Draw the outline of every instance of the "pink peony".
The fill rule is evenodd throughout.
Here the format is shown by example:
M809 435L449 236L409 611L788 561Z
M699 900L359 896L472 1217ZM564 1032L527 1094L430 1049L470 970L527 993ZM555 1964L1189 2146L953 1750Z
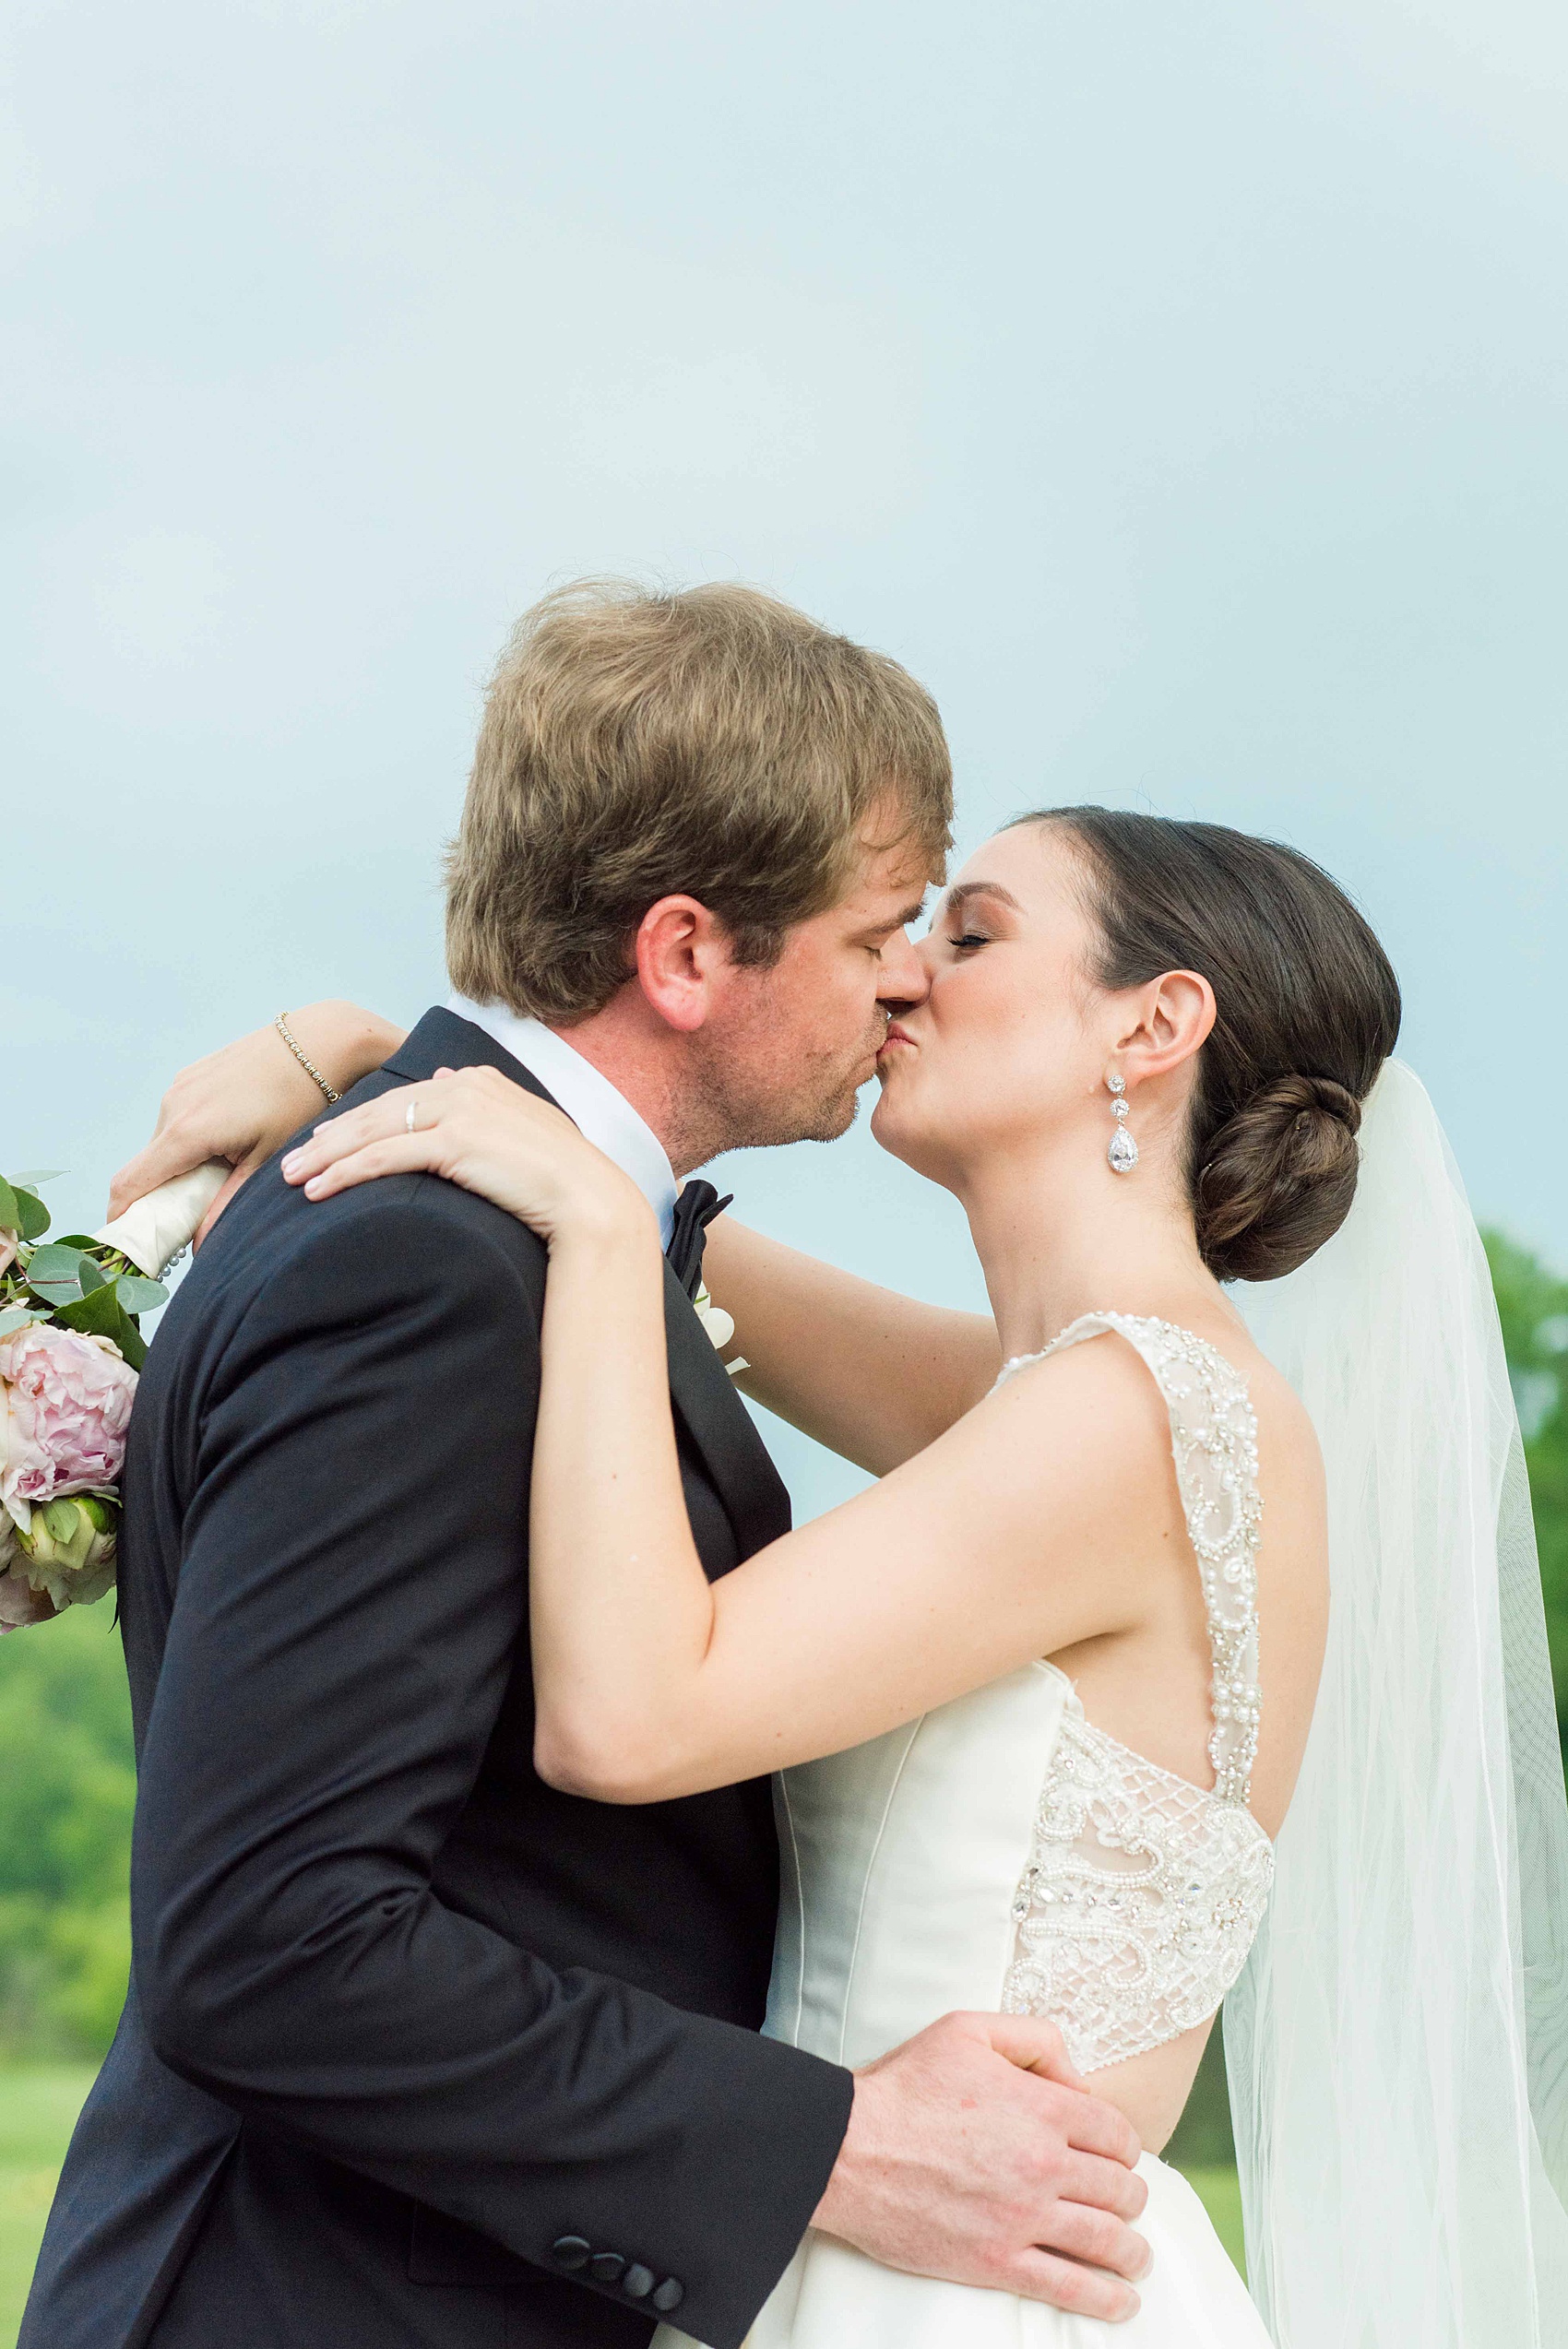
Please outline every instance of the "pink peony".
M120 1476L137 1377L116 1349L106 1340L33 1322L0 1340L0 1501L18 1524L25 1524L29 1512L57 1496L114 1485Z

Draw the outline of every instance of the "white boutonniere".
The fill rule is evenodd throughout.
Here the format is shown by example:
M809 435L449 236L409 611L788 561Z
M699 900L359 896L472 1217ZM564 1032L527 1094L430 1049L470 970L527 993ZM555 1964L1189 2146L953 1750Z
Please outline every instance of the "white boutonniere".
M734 1337L735 1325L731 1315L715 1304L705 1283L700 1282L692 1304L716 1351L721 1351ZM744 1359L738 1357L726 1365L731 1377L749 1367Z

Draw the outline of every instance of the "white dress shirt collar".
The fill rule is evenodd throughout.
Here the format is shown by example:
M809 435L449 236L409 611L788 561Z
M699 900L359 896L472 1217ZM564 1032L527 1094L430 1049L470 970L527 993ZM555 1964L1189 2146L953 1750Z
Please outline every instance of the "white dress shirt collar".
M532 1017L520 1016L502 1004L481 1005L453 993L445 1008L478 1026L540 1080L583 1133L638 1186L659 1218L663 1244L668 1247L672 1232L677 1184L667 1155L657 1136L615 1086L561 1035Z

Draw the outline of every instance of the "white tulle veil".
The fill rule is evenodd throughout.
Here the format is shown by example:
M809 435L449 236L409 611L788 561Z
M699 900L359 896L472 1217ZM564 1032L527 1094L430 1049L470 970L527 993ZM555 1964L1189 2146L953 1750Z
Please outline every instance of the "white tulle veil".
M1225 2006L1225 2035L1253 2292L1280 2349L1560 2349L1568 2333L1568 1827L1523 1450L1486 1263L1459 1176L1426 1091L1407 1066L1389 1062L1366 1106L1359 1194L1341 1233L1294 1275L1237 1295L1255 1335L1309 1406L1324 1449L1329 1486L1332 1595L1326 1666L1301 1777L1281 1836L1272 1906L1245 1973Z

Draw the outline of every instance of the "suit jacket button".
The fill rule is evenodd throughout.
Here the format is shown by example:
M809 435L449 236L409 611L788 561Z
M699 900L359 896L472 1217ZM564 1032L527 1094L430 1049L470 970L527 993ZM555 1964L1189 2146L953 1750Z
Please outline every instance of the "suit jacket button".
M621 2280L624 2294L635 2299L644 2298L652 2291L656 2279L652 2271L641 2263L635 2262L626 2269Z
M566 2234L552 2243L551 2254L557 2265L567 2271L577 2271L588 2262L591 2254L591 2245L583 2237Z
M627 2263L624 2256L612 2251L596 2253L588 2261L588 2272L594 2281L611 2286L620 2281Z
M680 2306L684 2296L684 2288L679 2280L671 2277L660 2284L652 2295L651 2305L661 2314L669 2314Z

